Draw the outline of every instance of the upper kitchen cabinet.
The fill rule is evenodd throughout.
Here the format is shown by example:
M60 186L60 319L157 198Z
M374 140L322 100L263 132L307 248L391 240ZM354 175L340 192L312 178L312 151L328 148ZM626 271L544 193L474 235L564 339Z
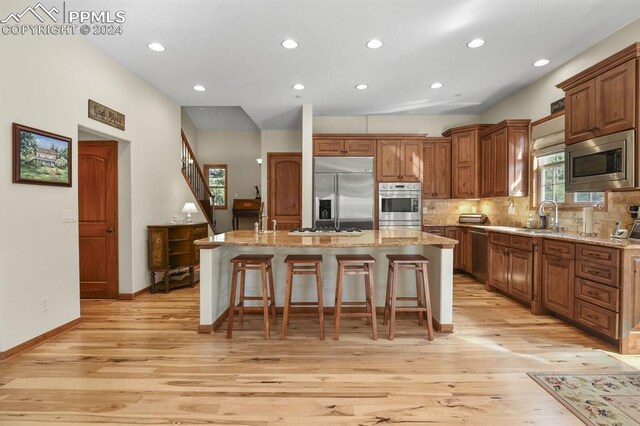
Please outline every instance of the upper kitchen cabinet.
M505 120L482 131L480 135L481 175L481 186L480 197L521 196L526 196L528 191L528 166L529 126L530 120Z
M423 147L423 175L422 184L423 198L428 199L447 199L451 198L451 138L428 138Z
M557 85L557 87L565 91L565 143L569 144L634 128L638 122L638 89L637 85L638 69L638 58L640 54L640 43L636 43Z
M422 149L424 137L420 139L380 139L376 141L377 146L376 159L376 174L378 182L420 182L422 173Z
M491 125L481 124L452 128L444 132L442 136L451 138L451 151L452 155L451 168L451 198L459 199L480 198L480 132Z
M319 135L314 137L314 156L350 156L371 157L375 155L375 142L373 138L364 138L360 135Z

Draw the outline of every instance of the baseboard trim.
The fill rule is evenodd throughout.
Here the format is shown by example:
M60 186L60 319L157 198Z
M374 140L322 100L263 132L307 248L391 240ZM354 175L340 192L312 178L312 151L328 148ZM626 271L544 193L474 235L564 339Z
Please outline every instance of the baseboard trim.
M228 314L228 308L223 311L223 313L211 324L199 324L198 329L198 334L210 334L218 330L223 323L224 323L227 318Z
M4 361L15 356L31 349L43 343L80 325L81 323L81 318L77 318L71 321L44 333L3 352L0 352L0 362Z
M117 299L120 300L133 300L138 297L150 291L151 286L148 286L134 293L118 293Z
M199 324L198 327L198 334L211 334L213 331L213 324Z
M452 333L454 332L454 328L453 324L441 324L434 318L432 318L435 331L442 333Z

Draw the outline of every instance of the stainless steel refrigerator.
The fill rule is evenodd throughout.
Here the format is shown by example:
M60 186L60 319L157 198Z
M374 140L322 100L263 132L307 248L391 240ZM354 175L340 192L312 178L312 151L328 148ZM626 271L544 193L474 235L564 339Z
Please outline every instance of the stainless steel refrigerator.
M314 162L314 227L331 227L342 228L355 227L365 230L373 230L374 220L374 194L373 157L315 157Z

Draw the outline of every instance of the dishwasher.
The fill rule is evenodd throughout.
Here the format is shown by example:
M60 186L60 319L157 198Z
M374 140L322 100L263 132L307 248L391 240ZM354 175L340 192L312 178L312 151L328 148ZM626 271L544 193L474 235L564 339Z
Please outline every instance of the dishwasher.
M474 229L470 231L472 239L472 273L479 282L486 283L488 258L488 236L486 230Z

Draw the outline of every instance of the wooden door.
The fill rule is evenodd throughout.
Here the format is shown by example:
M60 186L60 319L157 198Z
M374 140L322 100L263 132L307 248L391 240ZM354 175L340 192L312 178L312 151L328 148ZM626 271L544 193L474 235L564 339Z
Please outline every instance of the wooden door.
M481 184L481 197L489 197L493 196L494 163L492 138L491 134L484 136L481 140L481 160L482 168L481 177L482 175Z
M596 111L595 80L592 79L567 91L565 95L565 143L570 144L594 137L595 117Z
M628 61L628 62L598 76L595 80L595 126L597 135L604 135L626 130L635 127L636 83L636 61Z
M375 147L374 140L370 139L355 139L351 140L345 140L344 145L344 156L364 156L371 157L375 155Z
M431 143L425 143L423 149L423 173L422 186L423 198L428 199L435 198L435 183L436 153L435 144Z
M268 170L267 174L268 196L268 227L272 228L272 220L276 220L278 230L289 230L301 227L301 207L302 209L301 185L302 157L300 153L268 153Z
M417 182L421 181L423 159L422 158L423 151L422 146L422 141L404 140L401 143L401 148L400 161L401 167L400 174L401 176L400 181Z
M395 182L400 180L400 140L377 140L376 170L377 180L380 181Z
M477 133L472 131L452 135L452 198L458 198L465 199L478 197L477 190L476 155L476 143Z
M435 194L434 198L443 199L447 199L451 198L451 144L443 142L435 144L435 149L434 186Z
M531 302L533 291L533 253L527 251L509 248L509 269L508 292L514 297L527 302Z
M488 284L493 287L506 291L509 289L507 284L508 280L508 248L494 244L490 244L489 255L490 256L489 263L490 267L488 273Z
M453 269L461 269L462 265L462 255L463 253L460 234L461 234L460 229L456 227L445 227L445 237L453 239L458 241L458 244L454 246L453 257Z
M344 140L332 139L317 139L313 141L314 147L314 156L342 156L344 153Z
M78 157L78 195L80 298L116 298L118 293L118 255L117 200L117 141L97 141L95 142L79 142Z
M574 310L574 261L569 259L544 254L542 258L542 304L545 308L571 319L573 318Z
M507 132L507 128L504 128L493 133L492 137L493 153L493 166L494 170L493 187L492 197L509 196L509 191L508 173L509 168Z

